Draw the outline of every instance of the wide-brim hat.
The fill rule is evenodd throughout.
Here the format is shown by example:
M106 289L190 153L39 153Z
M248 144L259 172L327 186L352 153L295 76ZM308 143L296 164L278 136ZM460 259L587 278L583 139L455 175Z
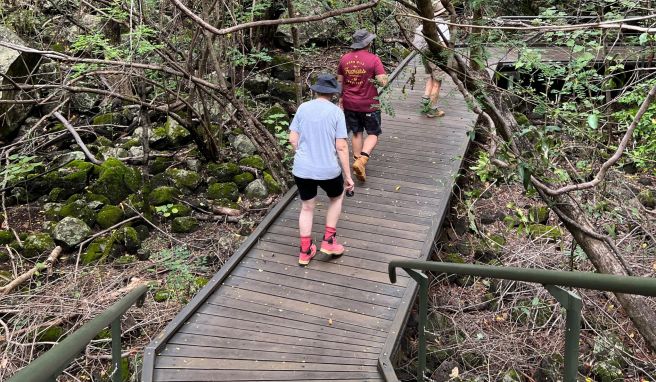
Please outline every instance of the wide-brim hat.
M376 38L375 34L371 33L365 29L361 29L354 32L352 39L352 43L350 47L353 49L361 49L366 47Z
M331 74L320 74L314 84L310 86L310 89L314 91L319 93L328 94L341 93L341 87L337 80L335 76Z

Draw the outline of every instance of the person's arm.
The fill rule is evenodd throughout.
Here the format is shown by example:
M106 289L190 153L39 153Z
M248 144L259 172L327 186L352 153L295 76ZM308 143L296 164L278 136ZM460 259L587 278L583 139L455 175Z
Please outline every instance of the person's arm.
M298 144L300 136L300 134L296 131L291 131L289 135L289 141L295 152L298 148Z
M349 149L347 140L343 138L337 138L335 143L336 149L341 166L344 179L345 187L347 191L353 191L354 187L354 182L351 176L349 161Z
M344 76L339 74L337 76L337 80L343 92L343 82ZM343 109L343 106L342 93L339 93L338 98L338 106Z
M377 81L378 86L383 87L383 88L387 86L389 81L383 65L381 60L377 57L376 56L376 61L374 69L375 77L376 83Z
M388 85L388 78L387 74L380 74L375 76L376 81L379 86L384 88L385 87Z

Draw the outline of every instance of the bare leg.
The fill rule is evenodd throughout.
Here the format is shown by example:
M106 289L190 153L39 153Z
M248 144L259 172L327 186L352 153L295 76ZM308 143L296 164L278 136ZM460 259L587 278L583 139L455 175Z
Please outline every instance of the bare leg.
M433 81L431 76L428 76L425 87L424 96L425 98L429 98L430 97L432 93L432 89L433 85L432 83Z
M313 218L313 214L316 202L316 198L314 198L306 201L302 201L301 211L299 217L299 228L301 237L307 237L311 236L312 232ZM341 210L341 203L340 208Z
M327 210L326 215L326 227L336 227L339 218L341 213L344 195L344 194L334 198L330 198L330 203Z
M378 141L378 136L376 135L368 135L366 139L365 140L364 145L361 151L367 153L367 154L371 154L371 153L375 147Z
M362 132L360 133L353 133L352 138L352 143L353 155L356 156L360 156L360 154L363 150L363 134Z
M431 107L434 108L436 107L441 87L441 81L433 80L432 81L432 85L431 89L430 94Z

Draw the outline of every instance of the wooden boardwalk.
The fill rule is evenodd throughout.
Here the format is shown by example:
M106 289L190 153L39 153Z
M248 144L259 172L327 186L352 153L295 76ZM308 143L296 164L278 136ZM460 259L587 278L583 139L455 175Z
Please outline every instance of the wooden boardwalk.
M292 188L272 210L258 228L213 278L145 350L143 381L381 381L394 374L388 359L398 340L416 292L416 285L409 277L400 276L397 284L390 284L387 274L387 264L394 259L425 259L429 254L445 213L453 184L469 142L467 132L473 128L476 116L469 110L461 95L450 81L444 81L440 106L448 113L441 119L427 119L418 113L424 82L423 68L418 58L411 58L396 71L391 99L396 116L383 116L383 134L368 166L366 184L356 184L356 196L345 199L344 211L338 225L338 235L348 251L338 260L319 253L307 268L297 265L298 241L297 219L300 205ZM320 193L313 233L316 239L322 235L327 198ZM411 75L417 71L417 86L411 90Z

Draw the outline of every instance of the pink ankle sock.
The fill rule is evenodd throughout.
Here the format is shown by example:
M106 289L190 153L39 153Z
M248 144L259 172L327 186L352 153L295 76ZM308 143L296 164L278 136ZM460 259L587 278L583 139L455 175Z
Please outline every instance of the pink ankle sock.
M305 252L308 251L312 243L312 239L311 236L306 236L308 237L302 237L300 238L301 244L301 251Z
M332 227L326 226L324 237L324 240L328 240L331 237L336 235L336 228Z

